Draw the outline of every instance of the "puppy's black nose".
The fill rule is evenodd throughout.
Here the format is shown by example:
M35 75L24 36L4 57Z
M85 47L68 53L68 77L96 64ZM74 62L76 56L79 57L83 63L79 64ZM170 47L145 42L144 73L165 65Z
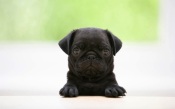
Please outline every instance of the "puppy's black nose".
M92 60L93 60L97 57L94 55L89 55L88 54L87 59Z

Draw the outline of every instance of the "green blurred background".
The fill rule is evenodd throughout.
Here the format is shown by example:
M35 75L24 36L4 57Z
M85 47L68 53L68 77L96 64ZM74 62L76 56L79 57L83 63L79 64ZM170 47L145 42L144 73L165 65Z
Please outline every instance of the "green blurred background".
M155 41L157 38L158 12L159 0L0 0L0 41L29 40L37 40L41 41L50 40L59 40L66 35L72 30L77 28L86 27L96 27L110 30L114 34L118 36L121 39L125 41Z

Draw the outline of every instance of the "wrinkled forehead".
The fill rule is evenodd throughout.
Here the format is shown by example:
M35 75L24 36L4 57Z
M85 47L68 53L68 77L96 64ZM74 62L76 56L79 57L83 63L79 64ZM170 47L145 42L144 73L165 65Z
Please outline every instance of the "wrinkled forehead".
M76 33L75 37L74 42L84 42L93 43L91 42L100 43L105 43L109 44L109 41L107 36L104 30L96 29L80 29L82 30L78 30Z

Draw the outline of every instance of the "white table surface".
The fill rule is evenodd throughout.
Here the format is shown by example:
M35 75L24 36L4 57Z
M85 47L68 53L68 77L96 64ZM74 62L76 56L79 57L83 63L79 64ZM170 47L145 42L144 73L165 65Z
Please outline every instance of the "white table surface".
M156 97L136 96L127 96L119 98L108 98L100 96L84 96L73 98L65 98L58 96L0 96L0 109L175 109L175 97Z

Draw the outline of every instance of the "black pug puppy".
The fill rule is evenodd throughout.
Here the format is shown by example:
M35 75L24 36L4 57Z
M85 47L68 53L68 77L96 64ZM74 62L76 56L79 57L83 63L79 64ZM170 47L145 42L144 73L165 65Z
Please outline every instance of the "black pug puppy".
M113 55L115 55L120 49L122 45L122 42L110 32L108 30L104 30L97 28L82 28L73 31L70 33L64 38L59 42L59 45L63 51L67 54L68 54L68 60L69 70L67 74L67 82L64 86L60 91L60 95L62 96L69 97L75 97L79 95L97 95L111 97L125 96L126 91L123 87L119 86L115 78L115 76L113 72Z

